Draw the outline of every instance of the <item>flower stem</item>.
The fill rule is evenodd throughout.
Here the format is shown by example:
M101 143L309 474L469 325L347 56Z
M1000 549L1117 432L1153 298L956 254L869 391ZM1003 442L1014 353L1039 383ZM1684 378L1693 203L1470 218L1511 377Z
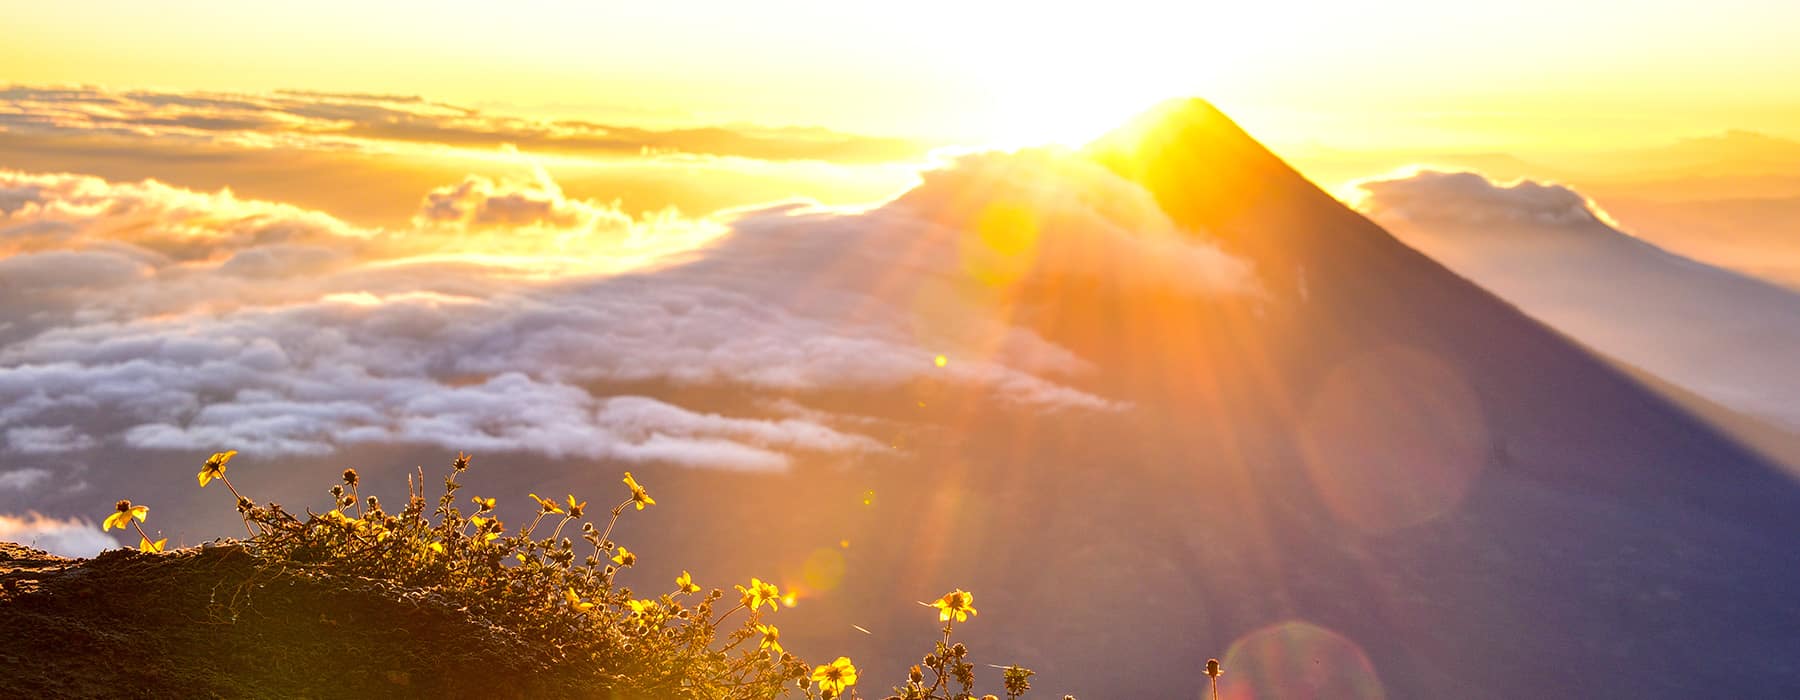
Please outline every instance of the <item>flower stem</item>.
M152 551L158 552L163 551L159 548L155 547L154 541L147 534L142 527L141 524L134 519L132 523L137 532L138 532L145 542L151 543Z
M631 504L634 500L629 498L611 510L611 516L606 527L600 536L599 541L603 544L608 541L609 536L625 507Z
M553 532L550 540L555 541L559 535L561 530L573 517L566 516L560 520Z
M224 474L220 473L218 478L223 482L233 495L235 500L235 504L241 504L246 500L239 493ZM244 515L244 524L247 534L254 539L255 533L251 528L247 511Z

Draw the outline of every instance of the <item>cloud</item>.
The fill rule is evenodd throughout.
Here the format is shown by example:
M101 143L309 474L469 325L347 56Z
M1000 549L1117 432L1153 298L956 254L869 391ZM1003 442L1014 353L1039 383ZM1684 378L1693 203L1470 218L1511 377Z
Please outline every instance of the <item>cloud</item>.
M78 430L75 426L65 425L61 426L29 426L10 428L4 431L5 444L12 452L24 454L50 454L81 451L92 448L97 444L94 438Z
M1198 296L1256 294L1254 270L1171 223L1144 190L1084 161L1053 151L973 155L946 164L905 197L869 209L838 209L797 202L727 213L718 219L629 218L608 205L569 197L542 171L526 182L472 178L428 192L412 228L371 230L291 205L139 182L1 171L0 280L9 290L0 321L0 453L39 454L103 447L205 451L230 447L261 456L326 455L369 445L408 445L754 470L780 469L807 455L852 461L888 448L852 408L792 410L816 395L893 390L926 382L958 387L1019 411L1118 411L1125 405L1080 386L1088 362L1008 319L995 305L1028 303L1041 288L1109 286Z
M1559 224L1605 223L1605 215L1591 200L1565 186L1520 180L1505 184L1493 181L1478 173L1419 170L1403 176L1366 180L1352 184L1358 196L1356 206L1372 217L1426 223L1479 224L1490 223L1526 223Z
M101 531L89 521L75 519L61 520L48 517L32 512L22 516L0 514L0 541L17 542L65 557L91 557L105 550L118 547L118 542Z
M49 88L14 85L0 88L0 130L36 136L94 136L172 139L194 146L223 145L245 148L305 147L309 149L371 150L383 142L435 144L494 150L508 144L526 150L620 156L685 153L773 160L817 160L850 164L921 159L928 147L913 141L838 133L818 128L710 127L657 130L573 120L551 120L493 114L410 96L296 91L256 94L115 91L92 87Z
M13 491L24 492L29 491L46 482L52 476L50 471L39 468L23 468L0 472L0 491Z

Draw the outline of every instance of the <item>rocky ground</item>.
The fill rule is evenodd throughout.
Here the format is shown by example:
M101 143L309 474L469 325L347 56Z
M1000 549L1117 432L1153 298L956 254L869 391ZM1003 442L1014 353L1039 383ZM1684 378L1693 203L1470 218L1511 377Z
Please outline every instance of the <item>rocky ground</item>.
M391 589L372 582L333 580L261 565L236 544L210 545L155 555L126 550L108 551L93 559L66 559L15 544L0 542L0 697L282 697L514 697L570 694L531 669L542 668L537 652L423 592Z

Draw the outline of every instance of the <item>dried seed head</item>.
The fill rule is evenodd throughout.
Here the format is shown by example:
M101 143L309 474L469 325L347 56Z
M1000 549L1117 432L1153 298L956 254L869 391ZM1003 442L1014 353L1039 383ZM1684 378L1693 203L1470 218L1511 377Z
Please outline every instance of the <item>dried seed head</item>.
M346 468L342 474L343 481L348 485L355 486L359 483L359 476L355 469L351 468Z

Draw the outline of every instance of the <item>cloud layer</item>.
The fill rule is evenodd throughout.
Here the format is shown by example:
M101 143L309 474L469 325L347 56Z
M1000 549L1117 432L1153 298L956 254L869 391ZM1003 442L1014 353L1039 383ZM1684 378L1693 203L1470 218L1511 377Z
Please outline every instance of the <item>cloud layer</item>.
M192 145L229 145L266 148L304 144L310 148L371 149L381 142L425 143L491 149L512 145L526 150L621 155L684 153L742 157L763 160L816 160L851 163L919 159L927 147L901 139L863 137L813 128L718 127L654 130L573 120L548 120L492 114L410 96L283 91L268 95L107 90L93 87L36 87L15 85L0 87L0 131L40 136L79 135L149 136L185 141Z
M104 550L119 546L118 542L101 531L93 523L76 519L63 520L47 517L37 513L29 513L22 516L0 514L0 541L20 543L65 557L91 557Z
M1086 162L1048 151L969 156L933 174L908 196L874 209L848 211L795 202L698 221L670 214L634 219L605 204L569 198L544 174L517 183L473 177L426 193L410 228L369 230L305 208L144 182L0 171L0 289L0 455L50 455L104 446L198 451L230 447L264 455L322 455L379 443L742 469L782 469L802 454L851 460L888 447L862 430L866 417L798 408L775 397L889 389L927 381L966 387L1024 411L1113 411L1121 404L1078 387L1086 362L1028 330L1006 324L990 305L1014 302L1033 285L1102 281L1199 295L1255 293L1252 270L1171 224L1145 192ZM655 386L770 394L754 406L667 398Z

